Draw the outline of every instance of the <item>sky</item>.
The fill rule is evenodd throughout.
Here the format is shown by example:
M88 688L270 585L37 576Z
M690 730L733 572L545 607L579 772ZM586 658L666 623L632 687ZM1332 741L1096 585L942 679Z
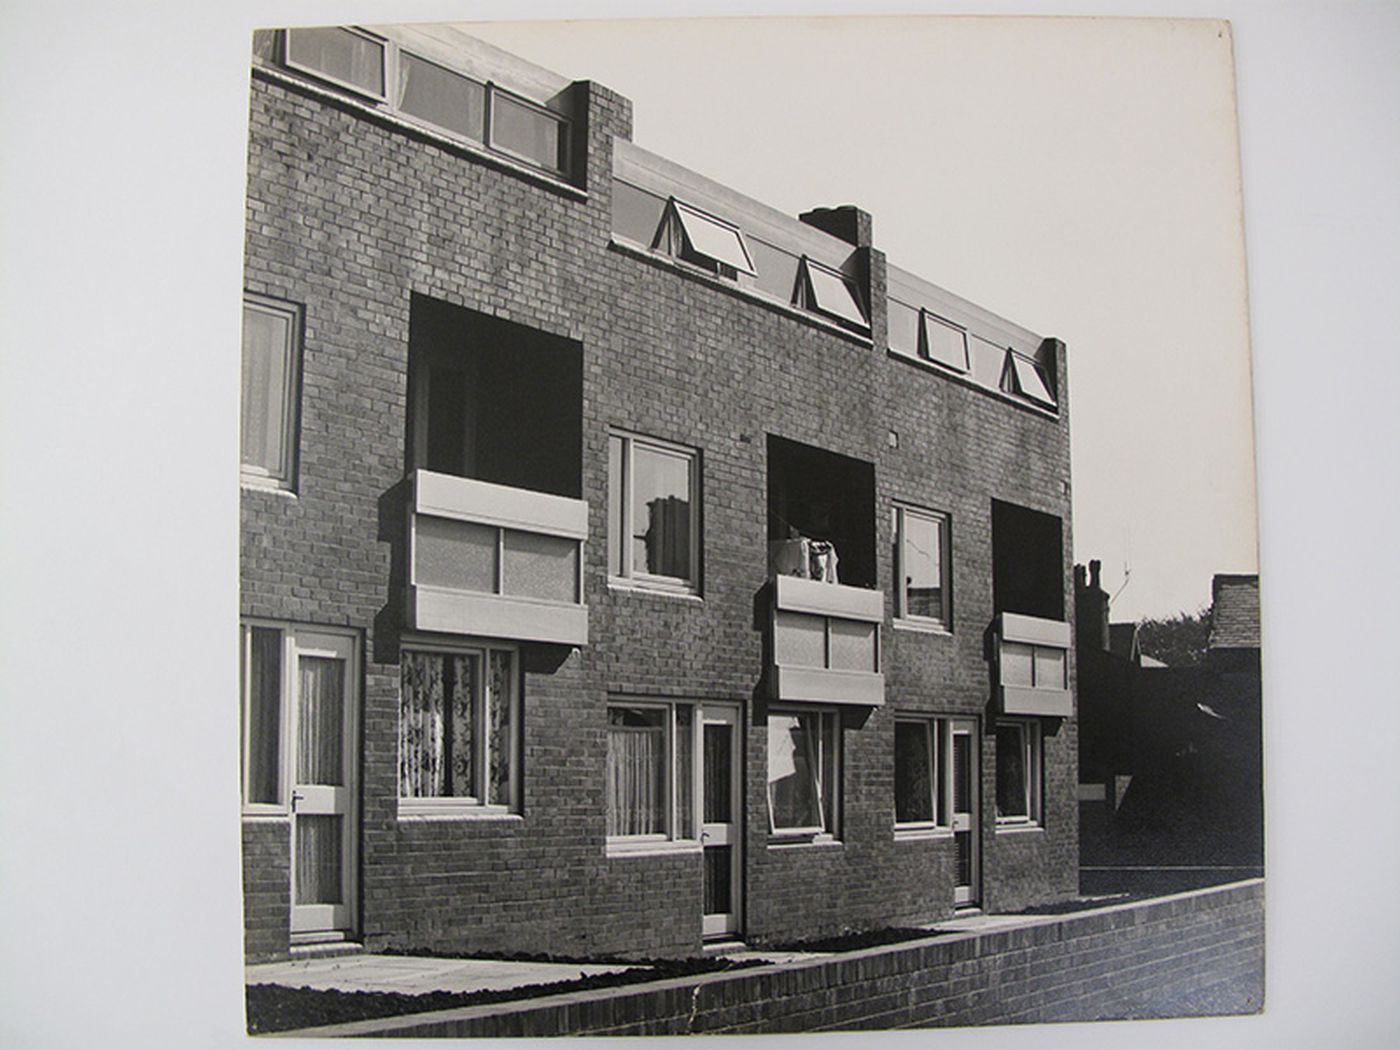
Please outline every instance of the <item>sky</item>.
M1115 620L1166 615L1207 605L1214 572L1256 572L1257 552L1244 246L1230 36L1224 23L1085 19L865 18L490 23L472 26L474 34L571 79L596 79L633 100L635 143L792 215L817 206L854 203L873 214L875 243L892 262L1041 334L1060 337L1069 345L1075 561L1102 560Z

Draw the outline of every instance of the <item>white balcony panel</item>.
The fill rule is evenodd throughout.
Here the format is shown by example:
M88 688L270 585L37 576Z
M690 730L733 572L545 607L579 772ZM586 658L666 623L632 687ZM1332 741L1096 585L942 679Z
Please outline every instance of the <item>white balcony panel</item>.
M565 605L517 597L472 593L415 585L408 588L408 620L413 629L425 631L581 646L588 643L588 609L581 605Z
M777 608L782 611L806 613L879 624L884 619L884 594L878 591L787 576L779 576L774 578L774 600Z
M776 666L772 669L771 692L773 701L802 701L833 704L851 704L865 706L882 706L884 702L884 675L876 673Z
M1072 695L1068 689L1057 689L1001 686L1002 712L1007 715L1058 717L1071 717L1073 713Z
M443 517L581 540L586 539L588 506L585 501L423 470L414 471L414 510L419 514Z
M1002 639L1067 649L1071 643L1071 630L1067 622L1011 613L1001 613L999 633Z

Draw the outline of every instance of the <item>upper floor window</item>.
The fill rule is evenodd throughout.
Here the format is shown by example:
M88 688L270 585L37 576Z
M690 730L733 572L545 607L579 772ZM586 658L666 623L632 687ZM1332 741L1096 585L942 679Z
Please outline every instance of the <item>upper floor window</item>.
M805 308L839 320L843 320L863 328L868 324L859 296L853 283L837 270L804 257L801 266L801 277L799 285L799 304Z
M735 278L739 272L755 276L754 264L742 232L735 225L676 199L671 198L663 222L657 230L656 247L724 276Z
M638 435L616 432L609 435L609 573L611 577L639 582L652 587L693 592L699 587L699 454L696 450Z
M1062 522L1059 517L998 500L992 500L993 611L1014 613L1057 621L1064 620L1064 559Z
M294 484L301 332L301 310L295 305L249 294L244 300L242 347L241 449L242 479L256 484L290 489Z
M520 97L488 81L484 82L408 51L395 42L347 26L288 29L285 34L284 59L286 66L371 98L387 110L469 142L522 161L556 175L568 174L571 125L566 117L548 107Z
M1002 387L1005 391L1025 398L1046 408L1053 409L1057 407L1057 402L1046 376L1038 362L1013 350L1009 350L1002 383Z
M951 627L949 525L946 515L917 508L897 505L894 509L896 617L914 623L945 628Z

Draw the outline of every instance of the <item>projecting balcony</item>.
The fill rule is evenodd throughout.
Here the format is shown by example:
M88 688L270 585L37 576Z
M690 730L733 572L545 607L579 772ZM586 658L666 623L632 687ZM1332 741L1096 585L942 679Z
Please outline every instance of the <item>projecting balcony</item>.
M1068 650L1071 643L1071 629L1066 622L1012 613L1001 613L996 624L997 681L1002 713L1009 715L1069 717L1073 714L1073 704L1068 682Z
M409 629L576 646L588 641L588 613L582 599L582 545L587 535L588 504L584 501L419 469L412 474L412 497L409 509L409 579L406 616Z
M769 697L773 700L878 706L884 703L884 680L880 663L879 626L884 616L884 594L878 591L779 574L773 579L769 629L771 661L767 669Z

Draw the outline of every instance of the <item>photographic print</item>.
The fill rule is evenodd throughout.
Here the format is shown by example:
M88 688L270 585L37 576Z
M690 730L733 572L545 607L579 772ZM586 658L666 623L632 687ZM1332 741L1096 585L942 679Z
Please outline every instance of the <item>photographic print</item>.
M1263 1006L1262 694L1247 301L1230 26L1214 20L814 18L609 22L296 26L259 30L252 38L242 340L239 614L242 893L249 1032L257 1034L470 1036L772 1033L1256 1013Z

